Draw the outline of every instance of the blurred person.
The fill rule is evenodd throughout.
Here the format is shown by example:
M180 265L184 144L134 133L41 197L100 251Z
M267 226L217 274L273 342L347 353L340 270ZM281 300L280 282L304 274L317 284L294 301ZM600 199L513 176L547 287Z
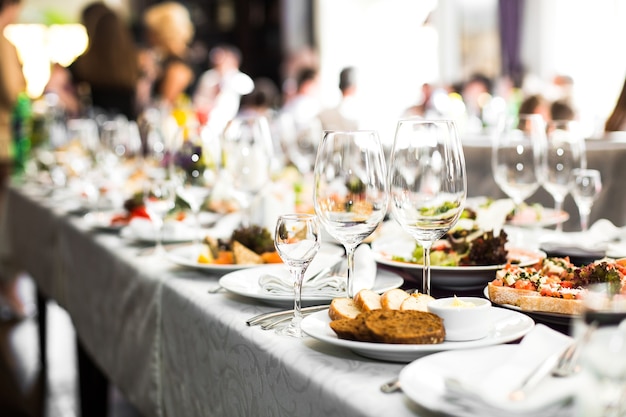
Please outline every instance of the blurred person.
M521 115L524 114L540 114L546 122L547 121L551 120L550 113L550 105L542 95L538 94L533 94L523 99L520 105L518 113Z
M556 100L550 104L550 116L551 120L573 120L577 117L574 110L567 100Z
M606 132L621 131L626 131L626 78L623 85L623 86L614 108L605 123L604 129Z
M173 106L184 97L191 98L194 89L195 75L189 59L189 45L193 38L195 31L188 9L178 2L163 2L151 6L144 12L143 19L150 48L142 53L140 60L144 65L141 69L146 73L152 72L153 78L150 82L151 88L151 98L166 105Z
M362 122L362 110L357 95L357 73L355 67L347 67L341 70L339 77L339 88L341 92L341 96L340 101L337 106L325 109L320 112L319 117L323 130L358 130Z
M240 106L239 113L244 115L251 114L263 115L271 119L275 117L277 112L280 107L280 92L277 86L270 78L260 77L253 80L254 82L254 88L250 93L242 96L240 102Z
M4 202L8 180L12 170L11 149L13 143L12 114L20 93L24 92L26 88L26 82L22 70L22 66L19 60L16 48L4 35L5 28L16 21L22 8L21 0L0 0L0 227L4 219ZM17 287L17 275L9 266L6 259L0 259L1 266L0 273L0 318L7 319L21 318L25 316L24 305L18 294Z
M429 83L424 83L421 88L419 98L416 104L412 105L403 112L402 117L415 117L413 116L425 117L434 110L432 100L434 90L433 86Z
M296 78L296 88L295 95L282 105L281 113L291 117L297 130L307 129L313 121L317 120L321 107L321 101L319 97L319 77L318 70L313 67L305 67L300 70Z
M482 114L482 109L489 99L491 97L493 85L492 81L487 76L480 74L475 74L470 77L470 79L461 86L460 93L465 104L468 116L473 116L481 118Z
M136 88L139 77L138 56L134 40L129 27L117 13L101 3L93 3L85 8L82 14L82 20L88 31L89 39L89 46L85 53L78 57L68 68L72 76L72 80L80 97L82 89L87 89L86 95L90 98L93 109L98 109L114 115L123 114L130 120L136 119Z
M254 87L254 82L248 75L240 71L240 67L242 58L239 49L231 45L223 44L212 48L209 54L209 58L212 68L202 74L198 82L193 97L193 104L201 123L207 123L217 132L222 131L228 122L238 114L241 97L252 92Z

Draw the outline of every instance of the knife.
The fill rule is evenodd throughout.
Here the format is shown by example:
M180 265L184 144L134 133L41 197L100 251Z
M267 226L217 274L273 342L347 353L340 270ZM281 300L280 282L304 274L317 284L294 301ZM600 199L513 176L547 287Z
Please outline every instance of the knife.
M284 310L265 313L252 317L245 322L249 326L254 326L260 324L265 321L270 319L279 318L284 316L288 316L293 315L294 311L293 309L289 310ZM301 308L302 313L310 313L324 310L329 308L329 305L316 305L318 306L313 306Z

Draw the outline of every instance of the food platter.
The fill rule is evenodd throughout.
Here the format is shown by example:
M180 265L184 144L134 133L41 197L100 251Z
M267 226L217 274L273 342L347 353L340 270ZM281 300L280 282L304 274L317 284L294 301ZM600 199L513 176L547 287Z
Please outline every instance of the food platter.
M434 288L450 290L480 290L493 279L497 270L503 268L503 264L496 265L476 266L431 266L431 281ZM409 257L415 246L415 241L403 237L394 237L388 236L377 240L372 243L372 251L377 262L385 265L404 269L421 274L424 265L419 264L397 261L391 256ZM521 266L533 265L546 256L545 252L538 250L530 250L512 247L507 247L510 259L518 260Z

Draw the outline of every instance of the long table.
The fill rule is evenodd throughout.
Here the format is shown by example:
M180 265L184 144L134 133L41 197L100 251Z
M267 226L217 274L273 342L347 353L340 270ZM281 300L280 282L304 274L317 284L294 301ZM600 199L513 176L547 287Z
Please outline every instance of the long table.
M330 346L307 337L302 340L279 336L273 332L247 326L244 321L251 316L276 309L245 298L225 293L209 294L207 290L216 286L219 276L180 267L159 256L143 255L141 247L110 233L97 233L88 229L81 217L68 214L46 196L25 188L14 187L8 191L0 231L0 253L4 261L10 261L28 271L35 280L39 290L67 310L75 326L78 339L95 366L146 416L381 416L427 416L432 415L401 394L383 394L378 387L397 376L404 364L366 359L344 349Z

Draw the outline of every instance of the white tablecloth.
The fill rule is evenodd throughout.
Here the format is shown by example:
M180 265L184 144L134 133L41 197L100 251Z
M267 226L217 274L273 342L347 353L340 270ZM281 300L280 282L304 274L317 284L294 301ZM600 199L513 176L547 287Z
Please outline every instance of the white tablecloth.
M84 347L104 373L145 416L373 416L430 416L402 394L382 394L378 386L396 376L404 365L362 358L346 350L329 346L308 337L301 340L278 336L274 332L246 326L245 320L253 315L275 309L252 300L226 293L208 294L207 290L215 286L219 277L177 266L162 257L138 255L139 248L115 235L88 231L81 217L67 215L46 203L47 197L32 198L25 195L25 190L12 189L8 194L5 228L0 229L0 253L8 253L33 276L42 292L55 300L69 312Z

